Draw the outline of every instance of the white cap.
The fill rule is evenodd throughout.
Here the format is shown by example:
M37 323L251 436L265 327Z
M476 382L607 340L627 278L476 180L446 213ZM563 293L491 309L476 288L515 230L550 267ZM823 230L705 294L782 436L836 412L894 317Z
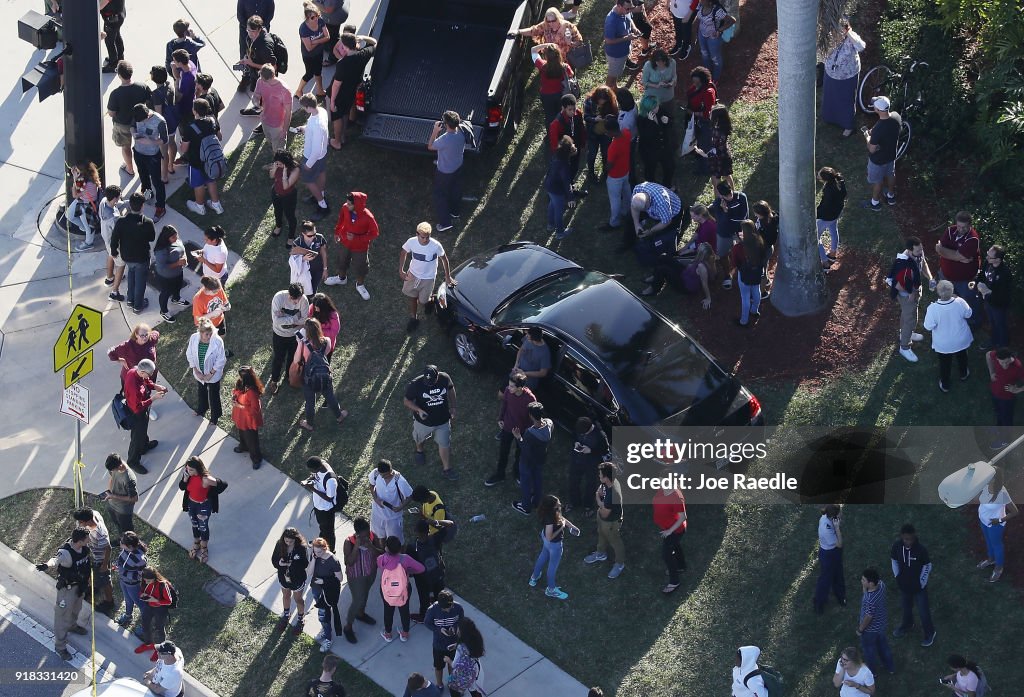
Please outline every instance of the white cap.
M878 96L873 100L872 104L875 109L880 111L884 111L888 112L890 108L890 101L887 97L883 96Z

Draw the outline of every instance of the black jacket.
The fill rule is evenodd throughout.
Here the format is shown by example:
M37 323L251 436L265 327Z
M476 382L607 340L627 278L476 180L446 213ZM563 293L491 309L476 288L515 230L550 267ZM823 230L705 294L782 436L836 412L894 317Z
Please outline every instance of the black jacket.
M218 478L216 485L208 490L208 496L211 506L211 513L215 513L219 512L219 495L228 488L228 483ZM188 481L184 478L180 478L178 483L179 489L183 491L182 506L182 510L187 512L189 500L188 493L186 489Z
M980 272L977 280L984 283L992 292L985 297L985 301L994 308L1005 309L1010 306L1013 282L1011 272L1004 259L997 268L987 262Z
M253 61L261 66L269 63L276 65L277 61L274 52L274 47L265 28L254 40L249 41L247 37L247 56Z
M151 255L151 244L156 240L155 224L151 219L140 213L130 212L115 223L111 236L110 248L112 256L119 256L125 263L149 263Z
M891 558L893 571L896 576L897 584L900 590L909 593L917 593L925 587L932 568L930 558L926 549L919 541L915 541L910 548L906 548L901 540L897 539L894 543L891 550Z
M236 15L239 23L244 25L252 15L257 15L262 19L265 27L269 26L274 18L275 10L275 4L274 0L238 0L236 11Z
M834 182L826 183L822 191L822 196L816 211L816 218L820 220L831 221L838 220L841 215L844 208L847 195L846 185L844 179L838 179Z

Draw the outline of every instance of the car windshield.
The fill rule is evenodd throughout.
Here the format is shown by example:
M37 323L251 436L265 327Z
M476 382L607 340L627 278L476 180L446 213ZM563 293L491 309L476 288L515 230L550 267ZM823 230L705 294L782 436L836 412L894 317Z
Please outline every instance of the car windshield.
M616 374L623 385L633 391L649 405L655 419L663 419L685 410L718 388L727 376L688 337L666 322L616 281L598 272L580 271L554 280L515 298L494 317L498 325L541 324L555 328L574 338Z

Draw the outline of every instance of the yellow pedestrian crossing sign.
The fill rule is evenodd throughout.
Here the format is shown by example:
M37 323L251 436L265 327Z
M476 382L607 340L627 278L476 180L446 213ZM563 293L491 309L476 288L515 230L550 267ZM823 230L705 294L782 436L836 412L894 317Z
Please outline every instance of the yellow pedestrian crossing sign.
M53 347L54 370L55 374L77 358L81 361L80 357L91 349L102 337L102 315L99 311L78 303L72 311Z
M92 372L93 368L93 358L94 354L91 349L82 354L64 368L64 385L65 389L76 383L88 374Z

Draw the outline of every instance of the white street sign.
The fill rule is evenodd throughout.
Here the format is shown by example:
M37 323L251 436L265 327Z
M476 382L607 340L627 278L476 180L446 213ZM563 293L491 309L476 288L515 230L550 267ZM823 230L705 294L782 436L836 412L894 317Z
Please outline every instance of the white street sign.
M89 390L80 383L75 383L63 391L63 395L59 412L76 418L83 423L88 424L90 411L89 402Z

